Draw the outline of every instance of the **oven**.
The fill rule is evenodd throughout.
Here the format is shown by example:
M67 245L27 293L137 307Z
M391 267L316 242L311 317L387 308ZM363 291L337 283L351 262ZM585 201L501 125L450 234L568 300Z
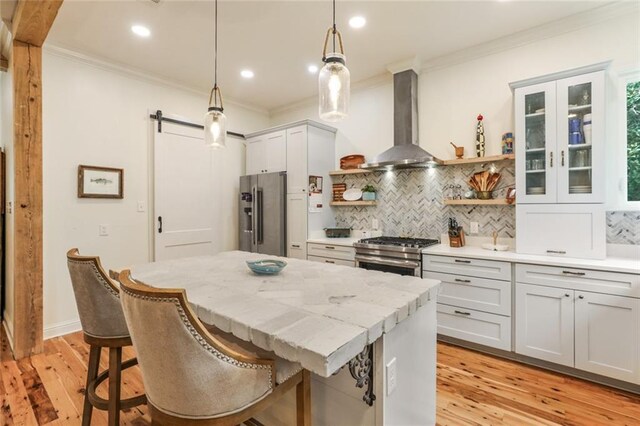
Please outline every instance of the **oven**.
M425 239L390 237L383 237L366 238L354 244L356 267L366 269L392 273L402 275L422 277L422 249L431 245L440 243L434 239Z

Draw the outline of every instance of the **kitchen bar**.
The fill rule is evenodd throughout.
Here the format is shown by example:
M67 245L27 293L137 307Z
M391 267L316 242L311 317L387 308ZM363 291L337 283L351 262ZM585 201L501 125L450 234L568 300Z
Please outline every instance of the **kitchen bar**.
M439 281L423 279L292 259L287 259L288 265L278 276L256 276L246 267L246 261L259 259L261 255L243 252L225 252L217 255L172 260L138 265L131 268L133 278L149 285L161 288L185 288L190 302L203 322L288 360L299 363L313 374L312 411L315 424L340 424L347 419L357 420L357 424L432 424L435 420L435 345L436 341L435 302ZM345 367L369 345L373 345L373 392L376 398L371 407L362 401L367 385L355 392L357 383ZM277 415L266 411L265 416Z

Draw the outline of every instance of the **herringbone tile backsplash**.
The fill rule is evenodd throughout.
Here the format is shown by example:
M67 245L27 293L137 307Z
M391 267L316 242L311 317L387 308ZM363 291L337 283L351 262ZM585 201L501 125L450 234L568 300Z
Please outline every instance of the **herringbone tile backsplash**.
M369 207L341 207L335 209L337 226L352 227L356 229L372 229L372 219L378 219L380 228L384 235L437 238L448 229L448 217L455 217L466 232L470 230L470 222L478 222L480 227L478 236L491 236L494 230L502 237L515 238L515 208L511 206L452 206L444 205L443 201L447 187L451 185L461 185L461 192L468 190L466 183L472 174L482 170L479 164L451 167L443 167L431 169L401 170L374 173L365 175L349 175L337 176L333 179L334 183L346 183L348 188L360 188L369 183L377 188L377 205ZM640 244L640 212L607 212L607 243L620 244ZM495 163L496 170L502 174L502 178L494 194L494 198L505 198L507 188L515 184L515 171L513 163Z
M627 244L640 245L640 211L613 211L611 212L607 212L607 242L611 244Z

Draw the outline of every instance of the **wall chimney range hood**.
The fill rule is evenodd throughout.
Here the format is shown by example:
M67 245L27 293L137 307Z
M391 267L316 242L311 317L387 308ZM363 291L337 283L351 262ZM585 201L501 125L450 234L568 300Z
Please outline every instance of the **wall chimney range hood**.
M376 170L418 168L433 167L443 163L418 145L418 75L412 70L406 70L393 75L394 93L394 146L376 156L372 162L361 164L359 168Z

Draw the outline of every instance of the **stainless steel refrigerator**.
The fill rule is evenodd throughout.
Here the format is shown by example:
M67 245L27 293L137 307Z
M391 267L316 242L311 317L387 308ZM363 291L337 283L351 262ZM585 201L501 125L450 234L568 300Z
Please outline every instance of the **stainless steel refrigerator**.
M286 172L279 172L254 175L240 176L239 236L240 250L245 251L286 257Z

